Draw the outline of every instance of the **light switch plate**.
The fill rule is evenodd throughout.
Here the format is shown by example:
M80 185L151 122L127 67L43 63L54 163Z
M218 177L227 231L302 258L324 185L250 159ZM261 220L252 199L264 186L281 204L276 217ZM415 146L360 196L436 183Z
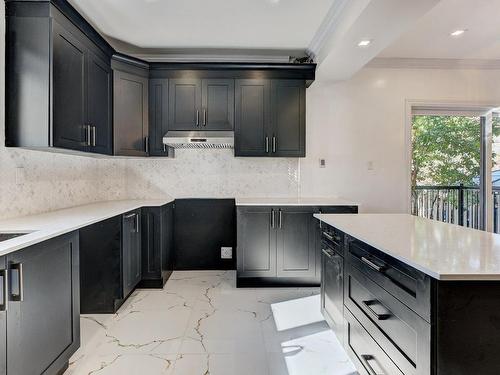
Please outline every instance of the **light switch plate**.
M320 159L319 160L319 167L321 168L325 168L326 166L326 160L322 158Z
M221 259L232 259L232 247L221 247Z

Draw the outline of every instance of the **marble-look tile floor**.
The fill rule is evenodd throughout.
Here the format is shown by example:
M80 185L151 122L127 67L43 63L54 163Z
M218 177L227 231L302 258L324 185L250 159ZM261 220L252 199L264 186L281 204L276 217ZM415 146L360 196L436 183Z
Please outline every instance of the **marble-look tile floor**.
M355 370L333 332L329 329L320 312L319 288L288 288L236 289L235 271L188 271L173 273L163 290L136 290L115 315L81 315L82 346L72 358L65 375L165 375L321 375L355 375Z

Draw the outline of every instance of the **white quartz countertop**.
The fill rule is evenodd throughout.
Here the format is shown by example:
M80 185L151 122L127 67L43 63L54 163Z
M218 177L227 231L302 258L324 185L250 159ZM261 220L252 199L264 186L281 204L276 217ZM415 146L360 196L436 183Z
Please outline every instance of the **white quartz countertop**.
M166 198L157 200L128 200L100 202L57 210L45 213L20 217L4 220L0 220L0 232L31 232L28 234L4 241L0 241L0 257L12 252L44 241L115 216L138 208L160 206L172 202L172 198Z
M239 206L356 206L359 204L339 198L325 198L303 197L275 198L264 197L260 198L256 197L257 198L236 198L236 205Z
M352 236L421 271L434 278L442 280L500 280L500 235L453 225L405 214L314 214L316 218Z

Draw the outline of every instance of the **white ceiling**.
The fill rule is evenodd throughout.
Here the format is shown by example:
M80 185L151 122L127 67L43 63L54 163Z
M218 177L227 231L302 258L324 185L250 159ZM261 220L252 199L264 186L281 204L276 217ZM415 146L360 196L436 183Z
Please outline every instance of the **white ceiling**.
M500 0L442 0L394 43L384 50L378 57L389 58L428 58L451 59L500 59ZM450 33L458 29L467 29L468 31L460 37L454 38L450 37Z
M227 48L250 49L306 49L332 4L335 0L68 0L78 10L103 34L142 48Z

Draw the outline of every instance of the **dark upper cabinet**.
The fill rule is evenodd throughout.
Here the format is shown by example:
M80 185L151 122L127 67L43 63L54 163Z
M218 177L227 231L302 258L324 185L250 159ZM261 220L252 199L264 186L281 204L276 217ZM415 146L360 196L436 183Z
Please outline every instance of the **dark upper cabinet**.
M235 99L235 156L301 157L305 157L305 80L259 79L246 79L244 80L236 80Z
M173 203L159 207L144 207L141 211L142 218L141 222L142 228L142 276L141 287L153 287L162 288L165 283L172 272L173 268Z
M233 130L234 114L234 79L192 79L176 78L169 80L168 103L168 130Z
M149 141L150 143L149 156L169 156L167 147L163 143L163 136L168 132L168 103L169 83L169 79L153 79L155 78L149 80Z
M305 82L302 80L271 80L271 86L272 114L273 118L272 141L272 156L299 157L305 157Z
M235 156L270 156L271 127L270 88L270 80L262 79L245 79L243 80L236 80L235 87Z
M316 274L316 242L315 238L316 232L315 221L313 217L314 210L310 207L290 207L278 208L276 215L277 219L277 277L304 277L313 278Z
M113 111L114 115L113 119L114 139L114 154L125 156L147 156L149 152L148 103L148 80L147 75L145 76L115 69L113 71Z
M86 151L97 153L108 154L113 154L112 143L113 130L112 125L112 71L109 62L104 61L96 55L92 53L89 54L87 70L88 74L87 106L88 112L88 123L90 126L90 137L89 141L90 145Z
M86 86L85 82L86 76L85 68L86 62L86 50L82 43L70 32L54 21L52 25L53 41L53 59L52 63L53 69L53 146L58 147L83 151L87 149L89 136L86 127Z
M9 93L6 98L6 145L39 149L58 148L108 154L112 154L111 128L110 56L87 36L53 5L49 2L7 2L6 72L6 86Z
M142 273L141 256L141 214L140 210L136 210L123 215L122 228L122 254L123 260L122 264L123 272L123 298L127 297L141 280Z
M195 130L201 128L201 99L202 93L201 84L201 80L197 79L169 79L168 112L169 119L168 126L169 130Z
M211 130L226 130L231 131L234 127L234 79L202 79L202 114L201 125L202 129Z
M75 232L17 251L6 256L10 277L10 284L8 290L9 299L7 313L7 374L55 374L61 371L80 344L79 290L78 243L78 233Z
M272 277L276 276L276 226L274 212L270 207L237 207L237 263L238 277Z

